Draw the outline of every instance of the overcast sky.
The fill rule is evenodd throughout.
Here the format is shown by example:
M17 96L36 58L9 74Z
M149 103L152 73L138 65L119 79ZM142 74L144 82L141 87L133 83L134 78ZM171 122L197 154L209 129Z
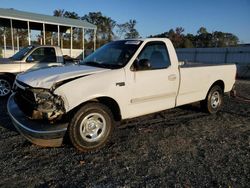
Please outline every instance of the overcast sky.
M81 16L90 12L101 11L106 16L110 17L119 23L123 23L131 19L136 19L138 23L137 28L142 37L161 33L180 26L185 27L185 33L191 33L196 34L197 30L202 26L206 27L209 32L218 31L229 32L238 36L241 42L250 43L250 0L188 0L177 0L173 1L167 0L21 0L0 0L0 8L12 8L25 11L52 15L54 9L62 9L70 11L74 11Z

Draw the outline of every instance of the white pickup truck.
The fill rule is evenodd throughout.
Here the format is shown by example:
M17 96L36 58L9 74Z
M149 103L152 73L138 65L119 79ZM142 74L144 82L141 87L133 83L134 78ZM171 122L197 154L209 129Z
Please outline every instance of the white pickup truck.
M28 70L33 70L50 66L56 66L64 64L64 60L62 52L60 48L55 46L27 46L15 54L10 58L6 59L7 58L0 58L0 97L5 97L9 95L10 94L13 83L17 74Z
M56 67L29 72L18 75L15 82L15 89L8 102L8 112L15 126L27 139L36 144L43 146L60 146L67 131L73 145L80 151L87 151L99 148L105 144L108 140L116 123L122 120L136 117L172 108L197 101L201 101L201 105L208 113L215 113L221 108L223 101L223 94L232 90L235 82L236 69L236 65L198 65L194 66L188 65L181 65L178 61L175 50L170 40L166 39L152 38L148 39L128 40L115 41L105 45L89 56L79 65L74 65L66 67Z

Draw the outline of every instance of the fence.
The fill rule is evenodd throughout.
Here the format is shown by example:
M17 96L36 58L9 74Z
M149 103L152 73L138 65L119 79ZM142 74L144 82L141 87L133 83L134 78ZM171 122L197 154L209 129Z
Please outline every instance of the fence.
M230 47L226 48L197 48L181 49L177 49L177 55L179 60L182 61L194 62L215 64L226 63L224 64L235 63L237 66L237 73L238 77L245 78L250 78L250 47Z

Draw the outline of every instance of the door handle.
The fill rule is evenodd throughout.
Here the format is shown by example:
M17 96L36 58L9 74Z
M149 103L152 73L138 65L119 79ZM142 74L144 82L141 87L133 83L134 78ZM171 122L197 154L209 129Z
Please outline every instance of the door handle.
M125 86L125 82L120 82L116 83L116 86L121 86L119 87L124 86Z
M171 81L175 81L176 79L176 75L174 74L172 74L168 76L168 80Z

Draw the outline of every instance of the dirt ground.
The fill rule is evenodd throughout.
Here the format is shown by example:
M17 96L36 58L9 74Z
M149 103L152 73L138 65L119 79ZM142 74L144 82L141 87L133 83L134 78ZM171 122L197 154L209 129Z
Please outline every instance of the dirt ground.
M189 105L136 119L125 122L115 132L112 140L104 149L90 153L80 154L69 144L59 148L41 148L30 143L17 133L6 112L6 100L0 100L0 187L137 187L141 186L148 187L249 187L250 183L250 102L246 100L250 98L250 81L237 81L237 91L241 98L233 99L225 96L225 104L223 110L216 115L211 115L201 112L198 105Z

